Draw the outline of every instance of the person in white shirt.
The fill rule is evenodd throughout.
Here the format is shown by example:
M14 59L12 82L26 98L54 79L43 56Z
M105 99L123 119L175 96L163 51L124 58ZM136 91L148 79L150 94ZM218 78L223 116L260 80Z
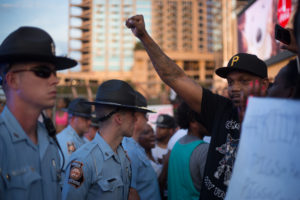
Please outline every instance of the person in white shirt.
M154 148L152 149L152 153L153 157L156 162L163 163L163 156L167 154L168 153L168 149L167 146L170 139L173 135L175 131L176 125L174 117L171 116L166 114L163 114L159 115L156 122L155 121L156 127L156 144Z
M179 131L178 129L170 139L167 146L168 150L170 150L170 152L173 148L176 142L181 138L186 135L188 130L186 129L179 129Z

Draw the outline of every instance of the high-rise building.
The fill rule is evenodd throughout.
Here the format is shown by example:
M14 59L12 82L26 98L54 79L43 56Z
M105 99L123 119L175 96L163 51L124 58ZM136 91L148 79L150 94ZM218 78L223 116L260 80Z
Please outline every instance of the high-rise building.
M212 87L213 81L213 76L216 66L220 66L222 62L222 36L222 2L215 0L152 0L152 35L154 39L167 55L172 59L185 71L187 75L206 87ZM136 51L136 55L135 64L132 71L135 75L131 78L137 83L147 96L154 97L161 92L164 88L161 81L155 72L148 57L145 52L140 51ZM144 69L138 73L137 69Z
M71 71L67 74L61 74L62 84L69 80L93 80L93 82L101 81L112 78L119 78L129 80L131 75L130 72L134 61L133 50L137 40L132 35L131 31L125 25L125 20L129 17L141 12L144 15L147 26L151 27L151 0L69 0L69 55L77 59L80 64L76 71Z
M237 25L237 16L248 4L249 0L213 0L215 1L219 1L221 5L221 10L219 16L221 16L221 22L220 29L221 33L218 37L222 38L222 63L217 67L222 66L226 66L231 57L237 53L238 53L238 47L237 42L238 44ZM214 89L219 90L220 88L221 92L227 85L227 81L224 79L216 75L214 75Z
M70 28L69 33L70 43L69 48L71 56L77 52L80 63L80 72L70 72L67 74L61 74L62 84L67 80L79 80L85 80L85 83L89 82L98 83L104 80L115 78L131 81L136 87L139 90L148 97L155 98L167 88L161 81L156 73L146 52L137 48L133 51L134 47L138 41L132 34L130 30L125 27L125 20L129 17L136 14L143 14L146 22L146 27L154 39L167 55L172 59L185 71L187 75L206 87L212 87L214 82L214 74L215 68L223 66L223 61L230 57L236 50L236 24L230 19L234 18L237 0L123 0L77 0L69 0L70 8Z

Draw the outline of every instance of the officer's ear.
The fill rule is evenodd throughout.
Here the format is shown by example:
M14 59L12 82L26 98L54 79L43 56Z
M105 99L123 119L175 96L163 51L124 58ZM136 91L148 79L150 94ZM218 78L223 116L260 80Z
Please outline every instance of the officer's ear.
M18 89L20 81L20 80L17 75L17 74L12 72L8 72L5 76L6 84L7 84L9 88L14 89Z
M123 117L121 113L119 112L115 113L112 117L113 117L113 119L117 125L121 125L122 124L123 118L121 117Z

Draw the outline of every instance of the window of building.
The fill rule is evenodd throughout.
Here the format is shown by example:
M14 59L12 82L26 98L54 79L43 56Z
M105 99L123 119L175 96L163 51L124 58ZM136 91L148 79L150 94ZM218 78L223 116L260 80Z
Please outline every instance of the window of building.
M183 65L183 69L187 71L198 71L199 69L199 65L198 61L184 61Z
M213 79L213 75L211 74L206 74L205 77L205 79Z

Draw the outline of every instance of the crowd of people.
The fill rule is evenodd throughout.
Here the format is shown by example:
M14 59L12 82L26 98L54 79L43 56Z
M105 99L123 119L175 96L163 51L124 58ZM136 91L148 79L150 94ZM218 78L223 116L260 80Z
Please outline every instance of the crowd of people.
M188 199L215 200L224 199L231 177L241 134L241 129L247 105L247 100L250 95L300 99L300 76L299 63L296 59L291 61L279 71L273 84L269 85L267 65L255 55L244 53L233 55L226 67L217 68L216 74L228 81L227 94L223 96L214 93L198 84L186 75L182 69L164 53L147 32L142 14L136 15L126 20L126 25L143 44L155 69L162 80L175 91L182 101L177 109L174 117L166 114L160 114L154 124L148 124L148 113L155 112L147 108L148 103L145 97L125 81L114 79L103 82L99 87L94 102L83 98L75 98L70 102L66 99L60 99L56 102L57 71L68 69L75 66L77 62L70 58L56 56L54 42L49 34L40 28L32 27L21 27L7 36L0 46L0 68L1 82L6 98L6 103L0 116L0 199L127 199L131 200ZM297 54L300 43L300 13L298 7L294 22L294 30L290 30L292 43L285 48ZM55 115L55 126L43 112L56 104L57 109ZM210 144L204 141L204 136L211 136Z

